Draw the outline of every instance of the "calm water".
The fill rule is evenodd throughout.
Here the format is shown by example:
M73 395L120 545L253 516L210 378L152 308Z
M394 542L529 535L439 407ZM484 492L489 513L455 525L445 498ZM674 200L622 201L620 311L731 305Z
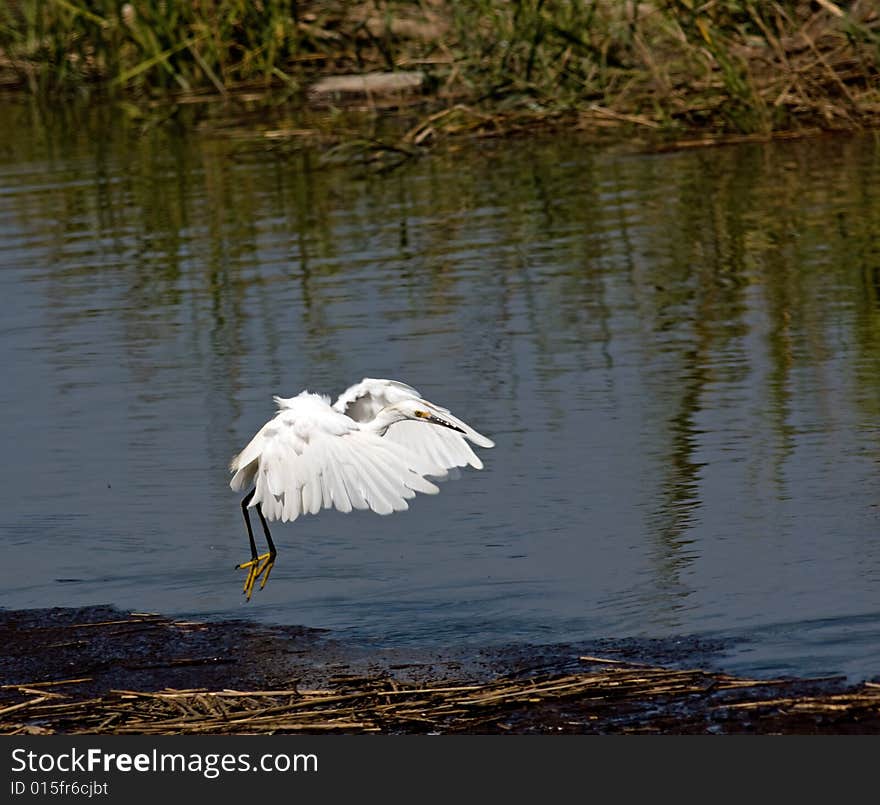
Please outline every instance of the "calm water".
M162 127L142 133L115 117L49 124L24 108L7 108L0 140L0 325L2 484L0 606L14 608L97 604L204 617L234 616L332 629L337 635L400 645L457 645L700 635L728 641L718 665L748 673L847 674L856 679L880 674L880 145L870 136L651 155L597 151L564 139L465 147L383 176L321 165L321 153L295 154ZM271 394L293 395L305 387L334 394L365 375L404 379L496 440L483 472L470 472L394 517L328 512L274 528L281 555L268 587L245 604L235 564L249 556L237 496L228 487L227 462L272 412Z

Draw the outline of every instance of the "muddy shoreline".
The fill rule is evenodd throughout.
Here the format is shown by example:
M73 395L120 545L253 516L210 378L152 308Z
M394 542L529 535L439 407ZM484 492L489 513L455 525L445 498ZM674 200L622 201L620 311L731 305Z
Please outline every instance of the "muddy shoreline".
M112 734L155 734L322 733L328 732L549 734L618 733L693 734L755 733L798 734L880 733L880 683L846 684L844 678L748 680L706 669L718 646L698 641L676 641L674 648L659 642L601 641L593 645L515 646L488 649L406 650L341 643L326 632L296 627L267 626L240 620L216 622L181 621L149 613L130 613L106 607L0 611L0 731L4 734L87 733Z

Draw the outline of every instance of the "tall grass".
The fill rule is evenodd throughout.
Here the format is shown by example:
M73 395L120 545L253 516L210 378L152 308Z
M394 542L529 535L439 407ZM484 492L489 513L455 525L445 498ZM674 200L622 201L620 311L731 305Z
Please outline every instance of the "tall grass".
M527 0L504 4L492 0L471 0L453 5L455 67L472 92L507 106L530 105L534 108L616 111L637 122L688 127L708 126L738 133L765 133L794 125L844 126L880 120L880 8L869 2L849 3L849 12L828 0L807 3L802 0L714 0L655 0L651 2L594 2Z
M332 0L323 3L304 0L195 0L185 3L155 0L133 3L95 0L14 0L0 10L0 80L46 95L96 88L135 97L201 92L225 95L244 89L266 91L304 89L317 75L417 68L429 73L439 98L491 112L610 114L650 125L714 128L743 133L766 132L795 125L855 125L880 118L880 13L875 3L857 0L844 7L828 0L655 0L620 2L609 0Z
M199 0L183 3L154 0L124 4L111 0L15 0L0 13L0 42L9 66L22 72L32 91L45 92L77 89L89 84L135 92L210 89L223 92L241 82L260 81L269 86L277 77L278 68L301 54L303 38L295 13L297 4L278 0L265 0L255 3L242 0Z

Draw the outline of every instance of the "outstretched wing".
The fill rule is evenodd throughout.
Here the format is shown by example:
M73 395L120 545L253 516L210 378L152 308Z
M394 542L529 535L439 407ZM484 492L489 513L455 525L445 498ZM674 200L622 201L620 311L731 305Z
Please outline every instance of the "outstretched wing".
M232 481L233 488L243 488L250 479L256 487L250 506L259 505L264 516L270 520L290 521L305 513L317 514L322 508L335 508L346 513L355 509L370 509L382 515L409 508L407 502L418 492L433 494L440 490L424 477L424 462L405 448L371 433L362 431L357 423L332 409L328 403L315 395L301 395L284 402L284 406L233 462L232 468L236 473Z
M489 448L494 446L493 442L451 414L449 410L423 399L426 407L442 418L461 428L463 434L445 427L411 420L398 422L389 427L383 438L406 447L435 468L431 473L432 477L443 478L450 469L468 466L482 470L483 463L470 446L467 439L479 446ZM371 421L382 408L408 398L422 399L419 392L411 386L394 380L367 378L344 391L333 405L334 409L359 422Z
M333 407L337 412L344 414L358 422L367 422L373 419L379 411L388 406L404 399L413 398L417 399L421 396L417 390L402 382L384 379L364 378L361 382L351 386L338 397Z
M460 428L461 432L443 426L412 420L401 421L391 425L386 432L384 438L401 445L439 470L428 473L433 477L441 479L447 476L449 471L459 467L471 466L476 469L483 469L483 463L471 447L469 441L481 447L490 448L494 446L494 442L472 428L466 423L455 416L447 409L425 400L421 400L421 404L438 417Z

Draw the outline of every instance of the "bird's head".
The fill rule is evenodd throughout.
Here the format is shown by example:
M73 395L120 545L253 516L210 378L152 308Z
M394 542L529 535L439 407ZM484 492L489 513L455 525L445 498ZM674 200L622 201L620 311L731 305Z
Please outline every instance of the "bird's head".
M377 415L376 420L384 432L390 425L403 420L413 420L446 427L459 432L464 433L463 429L444 417L444 411L421 399L413 398L399 401L386 407Z

